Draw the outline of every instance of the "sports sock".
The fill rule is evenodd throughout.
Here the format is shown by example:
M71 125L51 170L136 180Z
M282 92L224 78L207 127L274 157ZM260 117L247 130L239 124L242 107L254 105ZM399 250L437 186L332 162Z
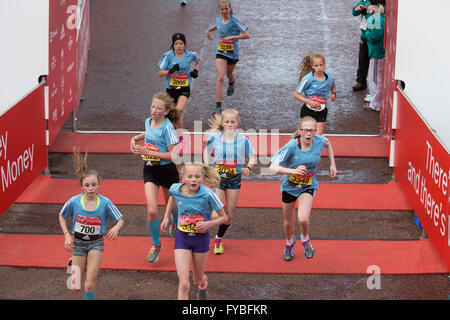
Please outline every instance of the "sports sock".
M153 239L153 245L159 245L160 243L160 220L159 218L153 221L148 220L148 224L151 232L151 235Z
M301 234L301 241L303 242L307 242L309 239L309 235L303 236L303 234Z
M95 296L95 290L93 290L90 292L89 292L85 290L84 300L94 300Z
M230 225L225 224L221 224L218 229L217 236L217 237L222 238L223 238L226 232Z
M286 245L290 246L293 245L294 241L294 240L292 237L290 240L286 240Z

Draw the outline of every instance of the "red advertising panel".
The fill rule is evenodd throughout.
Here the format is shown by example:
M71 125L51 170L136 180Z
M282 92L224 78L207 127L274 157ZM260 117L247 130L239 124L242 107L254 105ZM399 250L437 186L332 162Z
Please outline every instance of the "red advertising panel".
M382 107L380 113L380 117L383 135L385 139L387 150L390 150L390 143L393 134L392 125L392 120L394 97L394 92L396 89L395 68L397 33L397 24L398 0L386 1L385 20L385 59L383 73L383 83L382 81L383 88Z
M84 7L78 8L81 12L82 15L77 37L77 98L76 107L77 107L81 98L84 84L88 61L88 51L90 43L90 37L89 10L89 0L84 0Z
M47 151L45 133L44 85L41 85L4 114L0 118L0 214L1 216L15 200L47 166Z
M398 118L395 138L394 173L420 221L426 233L439 253L445 260L450 270L449 202L450 154L436 138L405 96L403 92L398 91Z
M77 73L76 58L77 44L76 44L77 10L77 0L49 1L49 74L47 78L47 85L49 88L49 113L48 125L50 145L74 108L76 104L76 71Z

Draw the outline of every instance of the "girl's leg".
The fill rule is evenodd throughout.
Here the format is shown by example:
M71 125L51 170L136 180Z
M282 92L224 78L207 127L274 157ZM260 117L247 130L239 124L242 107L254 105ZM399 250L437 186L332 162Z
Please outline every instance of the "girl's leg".
M206 300L208 293L207 288L208 278L205 274L206 267L208 258L208 252L203 253L192 253L193 263L193 272L194 284L198 286L198 293L197 298L200 300Z
M294 234L295 220L295 205L296 201L290 203L286 203L282 202L284 218L284 227L285 235L287 240L291 240L292 239Z
M327 122L317 122L316 131L316 135L321 135L323 134L326 123Z
M227 60L219 58L220 59L216 59L216 69L217 73L216 86L216 101L217 103L222 102L222 98L224 85L225 76L227 71Z
M235 82L234 71L236 64L228 65L227 63L227 72L226 74L229 81L229 87L227 90L227 95L230 96L234 93L234 84Z
M182 115L187 104L188 98L185 96L181 95L178 99L176 106L177 109L180 110L180 111ZM182 129L183 127L183 122L181 117L180 120L175 124L177 129Z
M85 300L93 300L95 296L95 286L97 278L100 268L101 261L103 253L95 250L88 251L86 270L85 291Z
M78 292L81 291L81 279L83 279L84 273L84 271L86 267L87 260L87 256L72 256L71 278L71 287L74 292Z
M153 243L149 253L146 259L151 262L155 262L158 260L159 252L162 246L160 240L160 220L158 216L158 209L157 204L159 187L151 182L144 183L145 196L147 205L147 220L153 241Z
M300 222L301 232L302 236L305 237L309 234L309 221L313 203L313 197L310 193L306 192L303 192L299 197L298 216L299 224Z
M192 257L192 252L188 250L180 249L175 249L174 251L175 263L178 277L179 281L178 292L178 300L188 300L189 298L190 281L189 279L190 269L190 265Z

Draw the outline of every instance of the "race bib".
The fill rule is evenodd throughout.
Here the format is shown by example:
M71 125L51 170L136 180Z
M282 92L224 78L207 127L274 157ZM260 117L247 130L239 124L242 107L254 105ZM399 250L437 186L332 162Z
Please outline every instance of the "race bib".
M153 166L161 165L160 164L160 159L156 157L152 156L145 155L141 155L142 159L146 162L146 165ZM148 150L155 151L159 151L159 148L155 146L150 144L146 144L145 146Z
M289 178L289 185L298 188L306 188L311 186L312 184L313 177L314 173L313 172L309 172L305 174L300 176L298 175L290 175Z
M217 161L215 164L215 168L221 177L229 178L234 177L237 175L237 161Z
M320 103L320 108L315 108L308 104L307 103L307 107L314 111L316 111L318 112L323 110L326 106L326 98L314 96L308 96L308 99Z
M220 37L217 50L220 52L227 53L231 53L234 51L234 47L233 40L225 40L221 38Z
M74 234L76 238L84 240L93 240L98 239L100 235L101 225L101 219L98 217L88 217L82 216L77 214L75 223Z
M172 73L170 76L170 81L169 83L171 87L187 87L189 84L188 78L188 74L187 73L183 74L178 74Z
M179 220L179 225L178 229L181 231L189 233L203 233L205 232L200 232L195 229L195 227L198 222L202 222L205 221L205 217L202 215L196 215L192 216L184 215L180 215Z

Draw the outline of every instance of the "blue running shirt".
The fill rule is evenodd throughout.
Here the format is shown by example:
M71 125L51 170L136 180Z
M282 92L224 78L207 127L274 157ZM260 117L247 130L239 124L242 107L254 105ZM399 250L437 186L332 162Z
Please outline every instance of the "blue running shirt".
M175 64L179 64L180 70L173 73L169 73L166 77L166 89L175 88L190 87L192 79L190 75L192 63L198 63L199 59L199 55L195 52L190 51L185 49L185 56L179 59L175 54L173 50L170 50L163 54L158 64L158 67L163 70L170 70Z
M71 233L78 237L87 240L91 238L95 238L104 234L106 229L108 220L116 221L120 220L123 216L113 203L107 198L97 193L97 207L95 210L91 211L86 210L82 201L84 194L80 194L73 197L66 202L60 212L59 215L65 218L70 217L72 218L73 225Z
M155 128L151 128L151 117L146 119L145 124L145 129L146 129L144 142L147 148L151 150L163 153L169 151L169 146L177 144L179 141L175 130L171 121L167 117L165 120L159 127ZM146 165L156 166L159 165L164 165L172 163L172 161L161 159L151 156L146 156L142 155L142 159L146 162Z
M248 158L255 153L254 152L251 144L248 138L236 131L236 138L231 142L222 141L223 131L213 134L208 138L206 146L207 150L209 153L214 149L214 154L212 167L216 169L221 177L226 178L232 178L242 173L242 169L245 165L246 158Z
M195 224L200 221L211 221L211 214L213 210L217 211L223 208L224 206L218 197L211 189L204 185L200 185L199 191L194 196L185 196L180 193L180 187L185 183L174 183L169 190L169 196L172 196L176 200L178 212L178 218L177 227L180 231L198 233L195 229Z
M216 50L216 54L220 54L232 59L239 59L239 50L238 39L234 39L228 42L224 41L223 38L229 36L238 35L244 32L248 29L248 26L240 21L239 19L232 15L229 22L225 24L222 23L222 17L216 17L216 26L218 31L218 35L219 39L217 43Z
M318 189L318 182L317 175L318 165L321 158L321 153L324 147L328 146L328 140L325 136L317 135L313 139L313 146L307 151L302 151L299 146L299 137L292 139L284 146L272 157L271 162L276 165L292 169L294 169L301 165L305 165L307 169L307 173L303 176L299 176L287 174L283 175L283 180L281 186L281 192L285 191L290 194L298 197L304 190L311 189Z
M331 91L335 84L334 81L334 77L330 74L324 73L327 79L323 81L317 80L314 76L314 71L312 71L303 77L296 91L301 94L308 99L313 100L319 102L322 106L321 110L311 109L315 111L321 111L326 107Z

